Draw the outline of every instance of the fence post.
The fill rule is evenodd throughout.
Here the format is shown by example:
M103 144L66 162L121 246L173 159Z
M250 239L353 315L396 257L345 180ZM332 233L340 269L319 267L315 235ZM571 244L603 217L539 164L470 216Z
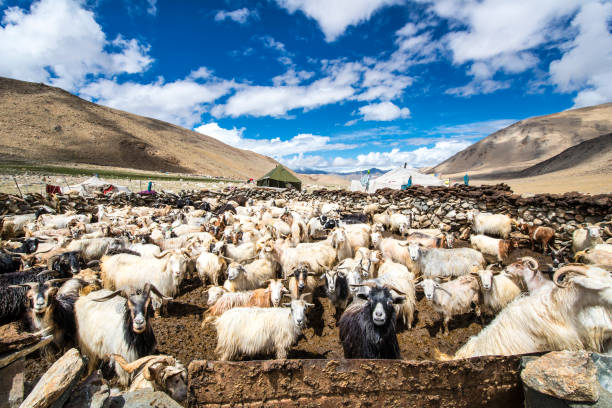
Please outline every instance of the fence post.
M20 188L18 183L14 175L12 177L15 184L19 193L21 198L23 198L23 195Z

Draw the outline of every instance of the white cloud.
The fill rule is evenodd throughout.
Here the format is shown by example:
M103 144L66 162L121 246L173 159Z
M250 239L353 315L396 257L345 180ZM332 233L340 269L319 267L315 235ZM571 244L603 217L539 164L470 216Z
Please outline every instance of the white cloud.
M423 146L410 151L403 151L398 148L382 152L371 152L367 154L360 154L355 157L337 157L330 159L315 155L298 155L282 158L281 162L296 170L311 169L334 172L343 172L358 171L374 167L386 170L399 167L406 163L410 166L419 168L436 165L469 146L472 142L457 140L444 140L436 143L431 147Z
M147 12L152 15L156 15L157 13L157 0L147 0L148 5Z
M245 24L249 18L255 18L259 15L256 10L250 10L247 8L243 8L230 11L220 10L216 13L214 17L215 21L223 21L229 19L237 23L241 24Z
M242 137L246 128L238 128L227 129L221 128L216 122L212 122L196 127L194 130L198 132L215 138L225 143L238 148L250 150L265 155L277 158L281 158L290 154L296 154L322 151L352 149L356 145L349 145L341 143L329 143L333 140L329 137L309 134L299 134L290 139L284 141L279 138L269 139L255 139Z
M359 113L363 115L363 119L367 121L391 121L400 118L406 118L410 117L410 110L407 108L400 108L396 105L390 102L381 102L383 103L372 104L359 107Z
M497 80L493 77L499 72L510 74L517 74L533 68L539 63L539 59L532 51L542 46L555 47L561 39L570 35L564 27L567 19L584 4L586 0L517 0L502 2L495 0L442 0L430 2L432 11L450 22L451 31L443 38L443 42L452 54L453 62L458 65L472 62L467 74L473 77L467 85L450 89L446 92L464 97L482 93L489 93L508 88L511 84L506 80Z
M201 116L207 109L207 105L227 93L235 84L229 81L220 80L210 77L210 73L206 70L198 69L185 79L165 83L162 77L155 83L142 84L133 82L118 83L113 80L101 79L88 84L79 91L81 95L92 99L101 104L145 116L151 117L190 128L201 121ZM202 83L195 78L201 78L208 72L207 81Z
M268 48L274 49L283 53L287 52L286 51L285 45L281 42L274 39L272 36L267 35L262 37L261 38L265 46Z
M586 106L612 101L612 35L609 29L609 22L612 17L612 3L592 3L583 5L581 10L572 21L572 27L576 29L578 34L564 45L567 50L560 59L551 63L550 68L551 80L563 92L579 91L574 101L576 107Z
M361 65L352 63L329 66L327 76L305 85L265 86L255 86L245 85L238 89L237 93L230 97L224 105L216 105L211 112L215 117L227 116L234 117L249 115L257 117L265 116L282 117L294 109L310 110L325 105L342 101L352 97L355 93L353 86L360 80Z
M70 90L75 90L84 83L86 76L110 76L122 73L135 73L145 71L154 61L148 54L148 46L142 45L134 39L128 40L120 36L110 43L101 28L95 20L92 12L84 8L81 2L74 0L42 0L32 4L29 11L18 7L11 7L5 10L0 31L0 75L35 82L44 82ZM106 51L110 47L114 51Z
M402 0L276 0L279 5L292 13L298 10L302 11L305 15L317 21L324 34L327 42L331 42L335 40L344 33L348 26L355 26L367 20L378 10L384 7L402 3Z

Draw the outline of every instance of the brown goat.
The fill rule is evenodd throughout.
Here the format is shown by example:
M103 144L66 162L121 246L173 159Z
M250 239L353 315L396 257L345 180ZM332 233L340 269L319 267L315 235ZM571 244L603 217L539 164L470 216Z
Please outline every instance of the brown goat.
M536 242L541 246L543 253L548 252L549 248L549 244L554 243L554 239L555 231L553 228L540 226L534 226L524 223L520 224L520 230L524 233L528 235L531 243L531 250L535 250L535 246Z

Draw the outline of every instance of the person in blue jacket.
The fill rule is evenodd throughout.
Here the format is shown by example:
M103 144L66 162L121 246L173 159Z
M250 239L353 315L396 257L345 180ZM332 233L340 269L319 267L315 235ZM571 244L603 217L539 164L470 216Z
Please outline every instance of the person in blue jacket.
M467 187L469 184L469 177L467 173L464 176L464 183Z

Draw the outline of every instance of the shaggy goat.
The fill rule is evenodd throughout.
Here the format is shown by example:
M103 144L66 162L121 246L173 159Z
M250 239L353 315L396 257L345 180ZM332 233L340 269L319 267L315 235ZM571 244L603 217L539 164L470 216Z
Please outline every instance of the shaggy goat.
M468 342L456 352L454 358L466 358L487 355L511 355L556 350L583 350L602 351L600 338L594 338L592 332L586 329L585 322L580 321L580 315L585 309L598 306L603 307L608 315L612 310L612 278L608 272L599 268L580 265L567 265L556 271L553 278L554 285L545 287L528 296L520 297L503 309L495 319L477 335L470 338ZM610 334L611 326L606 331Z
M472 222L475 235L484 234L498 236L505 239L509 236L512 226L512 220L509 216L501 214L495 214L481 213L477 210L473 210L468 213L467 220Z
M221 361L233 360L241 356L251 357L261 354L268 354L275 353L276 359L285 359L291 346L298 338L306 324L306 307L315 306L304 301L303 296L299 299L294 299L288 304L283 304L290 307L276 308L240 307L229 310L219 317L215 323L218 338L216 352Z
M92 372L99 360L107 359L109 354L119 354L129 363L149 354L154 350L156 342L153 330L148 319L151 291L162 298L161 293L152 285L147 282L142 290L130 295L121 290L113 292L105 289L93 292L85 296L79 297L74 306L77 330L77 339L81 352L88 357L88 373ZM115 364L115 370L122 385L127 387L129 376L120 366Z
M400 351L395 328L396 317L394 305L403 303L404 298L400 296L394 297L388 288L373 285L367 294L359 292L357 296L366 301L361 303L351 304L342 315L339 322L339 334L343 349L345 358L390 359L400 359Z

